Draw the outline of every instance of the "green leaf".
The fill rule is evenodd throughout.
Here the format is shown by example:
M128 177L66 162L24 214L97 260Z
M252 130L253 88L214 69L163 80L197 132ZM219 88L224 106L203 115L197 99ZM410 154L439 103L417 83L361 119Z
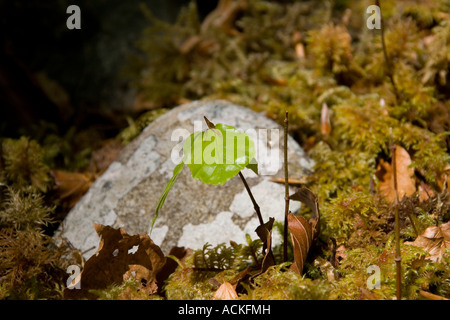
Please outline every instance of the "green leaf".
M256 175L258 175L258 165L255 158L254 157L246 167L254 172L255 172Z
M157 218L158 218L159 212L163 206L166 198L170 190L173 186L178 176L183 168L184 164L183 160L174 168L172 177L169 181L164 190L158 202L155 213L154 218L153 216L151 227L149 231L149 235L151 235L152 230Z
M223 185L241 171L241 170L249 165L251 159L253 159L255 154L254 143L247 134L240 132L233 127L223 124L218 124L214 127L202 132L195 132L188 137L183 145L184 157L185 162L190 169L193 178L208 184L217 185ZM253 170L257 169L253 163L249 168Z

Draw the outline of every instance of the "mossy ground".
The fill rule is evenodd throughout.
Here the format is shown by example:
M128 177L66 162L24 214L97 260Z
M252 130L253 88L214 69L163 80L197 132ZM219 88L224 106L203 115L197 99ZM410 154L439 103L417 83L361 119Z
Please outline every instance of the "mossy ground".
M427 251L404 242L412 241L428 227L450 220L450 204L446 176L450 162L450 72L450 1L382 1L385 41L389 62L384 57L379 30L366 28L366 8L373 3L369 1L300 1L277 2L249 0L238 2L237 9L219 25L199 20L194 3L186 7L174 25L159 21L144 7L150 26L144 32L139 43L142 55L131 62L126 72L149 105L156 109L135 120L114 139L127 143L158 114L186 100L222 98L263 113L281 124L287 109L290 116L290 133L315 161L314 173L306 185L319 197L321 232L317 246L311 251L302 277L288 270L289 263L281 263L281 248L274 248L277 264L263 274L238 281L237 290L241 299L392 299L396 297L394 234L394 206L379 191L380 182L376 175L379 160L391 161L390 141L406 149L411 158L417 185L425 186L429 191L425 200L419 189L399 203L401 233L402 275L402 296L407 299L421 299L420 289L450 299L450 259L445 253L439 261L426 260ZM0 166L2 187L0 214L1 234L0 245L11 251L1 251L0 298L60 298L66 275L64 271L68 261L43 232L42 226L51 222L57 202L49 190L52 182L48 171L58 165L69 170L87 168L89 151L74 154L69 146L75 133L63 137L51 136L3 140ZM224 244L216 248L206 247L183 260L166 282L163 292L166 299L211 299L220 282L232 280L247 267L256 270L261 258L261 243L249 240L247 245ZM130 281L97 294L104 299L145 298L137 292L135 283ZM380 287L367 293L368 266L379 266L381 278ZM324 103L328 106L331 131L324 131L320 115ZM310 212L303 208L299 214L309 217ZM337 241L333 250L331 238Z

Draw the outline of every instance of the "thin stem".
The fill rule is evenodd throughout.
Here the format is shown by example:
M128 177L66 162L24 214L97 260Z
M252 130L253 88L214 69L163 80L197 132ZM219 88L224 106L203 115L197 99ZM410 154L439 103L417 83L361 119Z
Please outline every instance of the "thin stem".
M401 262L400 237L399 209L399 201L397 179L396 156L396 145L393 144L392 137L392 132L391 135L391 139L390 146L392 158L392 166L395 197L394 203L395 207L395 255L394 259L396 263L396 292L397 300L401 300L401 288L402 286L401 281L402 275Z
M255 199L254 198L252 193L242 173L240 172L239 171L239 175L248 193L253 204L255 210L257 214L260 224L262 225L264 224L260 210L260 209Z
M285 184L285 210L284 229L283 250L284 262L288 261L287 260L287 247L288 229L288 225L289 203L289 195L288 172L288 154L287 150L288 146L288 110L286 112L284 123L284 162Z

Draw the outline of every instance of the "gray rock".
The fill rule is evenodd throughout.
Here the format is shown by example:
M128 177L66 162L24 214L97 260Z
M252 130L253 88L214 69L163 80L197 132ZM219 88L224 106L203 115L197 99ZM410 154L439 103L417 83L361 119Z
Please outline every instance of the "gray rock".
M93 222L123 228L129 234L147 233L159 198L172 175L172 172L182 155L182 142L191 132L207 129L203 116L215 123L225 123L249 134L255 142L256 154L260 172L258 176L247 168L242 171L261 210L264 221L271 217L278 221L284 222L284 185L268 181L274 177L284 177L283 164L283 128L276 123L261 114L222 100L198 101L179 106L159 118L148 126L141 134L122 150L118 157L69 213L63 223L60 233L75 247L85 252L85 259L94 253L99 241L93 226ZM207 242L214 245L232 240L238 243L244 243L247 232L253 240L258 237L254 231L259 224L250 199L239 177L235 177L222 186L206 185L192 178L189 168L185 166L172 189L169 193L151 234L151 238L167 254L173 246L182 246L194 249L200 248ZM288 140L289 160L289 172L291 177L300 177L309 173L313 164L298 144L289 136ZM300 207L298 202L290 202L291 212ZM281 235L274 235L273 243L279 243Z

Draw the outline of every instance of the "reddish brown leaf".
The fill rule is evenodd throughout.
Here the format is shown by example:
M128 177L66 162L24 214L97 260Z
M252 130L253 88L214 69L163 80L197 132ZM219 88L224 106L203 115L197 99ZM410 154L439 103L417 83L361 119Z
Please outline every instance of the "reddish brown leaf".
M140 281L141 285L141 290L145 290L149 294L155 293L157 289L156 280L157 274L163 267L165 263L165 258L160 248L154 244L147 234L129 236L122 228L116 229L109 226L94 224L95 229L100 238L100 243L97 252L87 261L81 274L80 289L70 289L66 288L64 292L64 299L93 299L98 298L89 291L93 289L103 289L112 284L120 285L125 280L132 277Z
M409 167L412 162L408 152L403 148L396 145L395 149L397 188L398 196L400 201L405 196L411 196L416 191L414 173L414 169ZM393 175L392 164L380 159L379 163L377 167L376 175L379 181L379 188L382 195L390 202L394 202L395 198L394 178Z
M271 232L274 221L274 217L270 217L268 222L262 225L259 225L255 231L261 240L263 244L263 251L264 257L261 265L261 272L265 272L269 267L275 264L275 261L271 247Z
M289 269L301 275L303 271L303 266L312 243L312 230L310 224L303 217L299 216L295 216L291 213L289 213L288 218L288 226L290 233L294 254L294 262Z
M312 228L313 234L312 238L315 242L320 232L320 222L319 224L320 217L320 213L319 209L318 200L314 193L309 189L304 187L298 189L294 194L289 197L290 200L300 201L306 205L311 209L313 214L309 222Z
M290 232L291 240L293 245L294 257L294 262L291 266L291 270L301 275L303 271L303 267L309 251L311 247L318 237L320 230L320 226L319 222L320 216L318 200L312 191L307 188L301 188L288 198L291 200L300 201L306 205L311 209L313 214L308 223L305 218L300 216L296 216L291 213L288 216L288 228Z

